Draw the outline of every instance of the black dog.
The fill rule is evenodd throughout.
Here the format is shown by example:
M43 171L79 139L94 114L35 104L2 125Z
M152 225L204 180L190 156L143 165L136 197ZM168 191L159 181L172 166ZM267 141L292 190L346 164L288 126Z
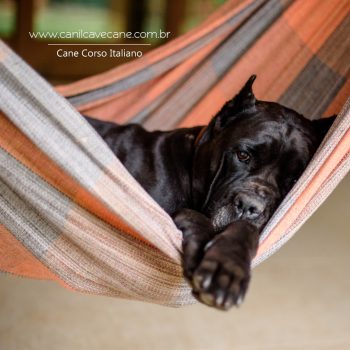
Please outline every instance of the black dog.
M224 310L240 303L245 295L250 277L250 264L257 251L259 234L273 212L304 170L334 119L330 118L311 122L296 112L276 103L257 101L252 91L253 75L236 97L227 102L206 127L184 128L166 132L149 132L138 125L119 126L113 123L95 120L87 117L89 121L129 171L144 188L173 218L177 226L183 233L183 264L185 276L192 285L194 295L205 304Z

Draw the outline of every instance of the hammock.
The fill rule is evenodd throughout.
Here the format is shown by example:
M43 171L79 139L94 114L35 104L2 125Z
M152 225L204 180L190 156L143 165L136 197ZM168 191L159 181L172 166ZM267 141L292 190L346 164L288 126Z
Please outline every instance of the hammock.
M266 259L285 243L323 202L350 169L350 101L346 102L350 89L350 2L341 0L324 1L230 0L198 28L134 61L102 74L54 89L0 41L0 270L22 276L54 280L66 287L81 292L140 300L171 306L187 305L194 302L190 289L182 277L181 262L181 235L170 218L137 183L95 132L81 116L79 112L99 118L123 123L131 121L141 123L150 129L163 129L207 123L224 102L232 97L252 73L259 75L254 92L259 99L277 101L296 110L311 118L334 114L340 114L307 169L280 206L263 231L257 256L253 262L254 266Z

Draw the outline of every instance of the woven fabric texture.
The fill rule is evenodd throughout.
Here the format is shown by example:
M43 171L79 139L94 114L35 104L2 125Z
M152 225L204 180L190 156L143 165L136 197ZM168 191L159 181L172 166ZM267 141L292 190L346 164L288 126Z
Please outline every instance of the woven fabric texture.
M283 245L323 202L350 169L350 101L346 102L350 89L350 5L348 1L230 0L199 27L137 60L105 73L54 89L0 41L0 270L23 276L54 280L66 287L81 292L135 299L172 306L180 306L195 302L181 272L181 235L170 218L138 184L78 112L82 112L98 118L123 123L131 121L141 123L150 130L206 124L222 105L236 93L251 74L258 74L254 89L258 99L276 101L295 109L310 119L335 114L339 116L307 169L271 219L262 234L259 251L252 265L260 263Z

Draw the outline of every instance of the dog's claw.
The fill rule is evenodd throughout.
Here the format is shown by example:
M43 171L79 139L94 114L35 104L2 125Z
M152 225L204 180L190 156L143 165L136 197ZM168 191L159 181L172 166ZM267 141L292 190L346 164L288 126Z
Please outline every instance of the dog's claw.
M202 282L201 287L204 289L208 289L211 283L213 275L212 277L212 275L209 275L205 276Z
M221 308L225 298L225 292L222 290L218 290L215 294L215 302L217 307Z
M238 295L235 301L235 306L238 307L243 303L244 297L243 292L242 292L239 294Z
M230 309L232 305L232 299L231 297L227 297L223 305L223 309L226 311Z

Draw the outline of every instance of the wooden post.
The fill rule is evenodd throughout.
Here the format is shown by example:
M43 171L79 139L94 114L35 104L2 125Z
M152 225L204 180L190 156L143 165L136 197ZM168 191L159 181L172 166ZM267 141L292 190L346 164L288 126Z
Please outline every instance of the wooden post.
M147 0L129 0L128 2L127 15L127 31L133 32L139 32L144 31L144 26L147 10Z
M14 37L14 43L16 51L21 55L25 54L26 48L29 42L29 32L33 30L34 6L34 0L16 0L16 29Z
M171 38L178 36L181 32L181 27L183 23L185 17L186 11L186 0L166 0L165 17L165 31L170 33Z

